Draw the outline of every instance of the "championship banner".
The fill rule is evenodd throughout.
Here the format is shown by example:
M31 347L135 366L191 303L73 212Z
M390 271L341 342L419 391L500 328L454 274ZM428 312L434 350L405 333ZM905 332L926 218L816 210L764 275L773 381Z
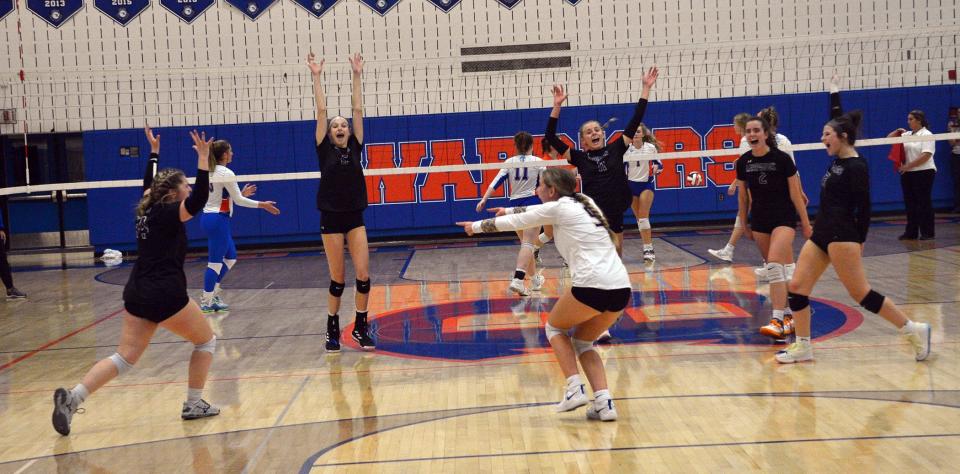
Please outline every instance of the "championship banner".
M14 9L14 5L13 0L0 0L0 20L1 20Z
M186 23L191 23L213 5L216 0L160 0L161 5Z
M361 2L369 7L382 16L384 15L391 9L398 4L400 0L360 0Z
M104 14L110 17L122 26L126 26L131 21L150 6L149 0L94 0L95 8Z
M241 11L246 16L251 20L255 20L264 12L278 0L226 0L227 3Z
M438 8L445 12L449 12L453 7L459 4L462 0L427 0Z
M316 17L319 18L341 0L292 0L298 5L305 9Z
M522 1L523 0L497 0L498 3L505 7L509 9L511 9Z
M27 8L46 22L52 26L58 28L84 7L83 0L27 0Z

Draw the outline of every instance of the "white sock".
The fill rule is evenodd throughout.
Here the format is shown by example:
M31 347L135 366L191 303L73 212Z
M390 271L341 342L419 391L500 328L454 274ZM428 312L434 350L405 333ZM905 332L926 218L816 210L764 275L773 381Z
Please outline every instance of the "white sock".
M773 310L773 318L782 322L783 320L784 311L782 310Z
M798 335L797 340L798 342L803 343L809 344L811 343L811 339L809 336L805 337L799 337Z
M216 294L220 294L222 290L221 287L220 283L218 282L219 283L215 283L215 287L213 293Z
M733 253L735 246L728 243L724 248L723 251L725 253Z
M548 236L544 233L540 233L538 237L539 242L540 240L541 245L548 243L552 238Z
M643 250L653 250L653 245L652 243L650 244L643 244Z
M575 374L567 378L567 385L568 387L572 387L582 385L582 382L581 377L579 374Z
M596 402L606 401L606 400L612 398L608 389L604 389L604 390L595 391L594 393L594 397Z
M212 292L203 291L202 296L202 300L203 302L207 302L211 300L213 296L214 293Z
M788 307L786 307L783 311L784 316L788 315L792 316L793 315L792 310Z
M906 334L913 332L915 323L911 320L908 320L906 324L900 329L901 333Z
M187 394L187 402L191 404L198 402L201 398L203 389L196 389L188 387Z
M84 401L89 395L89 391L82 383L75 386L71 391L71 393L76 400L78 400L78 405Z

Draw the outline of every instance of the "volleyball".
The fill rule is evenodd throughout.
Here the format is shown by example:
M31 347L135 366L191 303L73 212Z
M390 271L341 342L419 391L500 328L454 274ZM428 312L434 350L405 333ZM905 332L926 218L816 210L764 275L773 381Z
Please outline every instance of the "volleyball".
M686 181L688 187L701 187L704 183L704 178L702 173L698 171L692 171L687 174Z

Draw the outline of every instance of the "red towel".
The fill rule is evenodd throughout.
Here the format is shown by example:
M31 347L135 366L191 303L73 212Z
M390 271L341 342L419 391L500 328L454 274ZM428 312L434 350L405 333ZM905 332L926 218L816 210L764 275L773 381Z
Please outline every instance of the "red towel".
M891 150L888 156L888 159L893 162L895 171L899 172L900 167L905 163L906 159L905 152L903 144L898 143L892 145ZM896 136L900 136L899 132Z
M903 144L893 144L887 159L893 162L895 171L899 172L900 167L904 164L906 159L905 152Z

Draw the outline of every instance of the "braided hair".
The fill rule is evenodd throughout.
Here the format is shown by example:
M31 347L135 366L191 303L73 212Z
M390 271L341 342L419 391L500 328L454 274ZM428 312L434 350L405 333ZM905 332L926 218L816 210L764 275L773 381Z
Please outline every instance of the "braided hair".
M589 216L597 220L605 229L613 242L614 235L610 228L607 220L603 213L596 205L593 200L584 194L575 192L576 183L576 179L573 173L569 170L557 167L550 167L540 172L540 177L543 181L544 185L554 188L561 197L570 197L582 205Z
M180 169L166 168L158 172L154 178L151 186L140 200L136 208L136 215L140 217L144 216L149 208L159 202L163 202L167 201L171 194L175 195L177 189L186 179L184 174Z

